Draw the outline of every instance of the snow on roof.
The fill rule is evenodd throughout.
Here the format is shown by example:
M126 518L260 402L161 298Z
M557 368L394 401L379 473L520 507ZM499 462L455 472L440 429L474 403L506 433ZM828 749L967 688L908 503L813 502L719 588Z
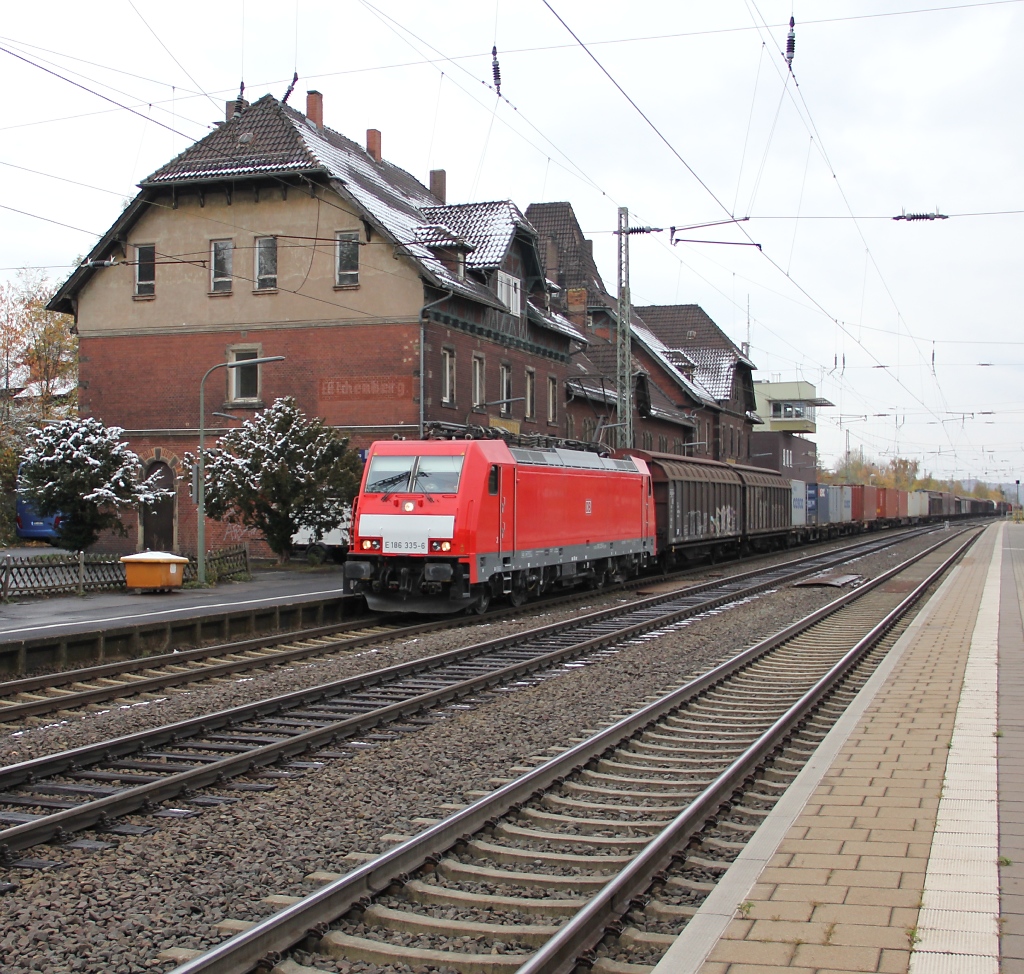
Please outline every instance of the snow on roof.
M56 380L49 386L48 395L52 397L66 396L77 388L77 381L64 378ZM33 400L41 398L44 394L44 383L36 381L25 385L13 398L17 400Z
M711 405L718 399L703 381L703 375L699 378L690 378L684 371L686 363L676 358L671 350L639 319L634 318L631 324L632 334L641 341L651 354L660 361L677 382L696 400Z
M475 250L467 259L467 268L484 269L500 266L506 255L519 228L532 229L524 216L515 204L508 200L488 202L424 207L422 212L427 219L450 228L456 235L473 243Z
M565 317L555 312L544 311L531 302L527 301L527 313L530 319L568 337L577 342L584 344L588 343L588 338L581 332Z

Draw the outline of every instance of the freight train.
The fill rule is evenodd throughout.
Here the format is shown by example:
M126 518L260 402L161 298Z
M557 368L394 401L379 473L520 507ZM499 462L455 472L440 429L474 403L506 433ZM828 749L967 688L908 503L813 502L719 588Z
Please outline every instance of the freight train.
M730 557L750 551L768 551L811 540L878 528L996 512L995 505L937 492L906 492L871 486L808 485L762 468L630 449L607 456L581 449L518 447L499 439L380 440L370 448L356 505L345 576L351 591L362 593L371 610L440 613L487 609L493 598L504 598L516 605L550 590L584 584L595 588L631 577L655 565L668 569L693 559Z

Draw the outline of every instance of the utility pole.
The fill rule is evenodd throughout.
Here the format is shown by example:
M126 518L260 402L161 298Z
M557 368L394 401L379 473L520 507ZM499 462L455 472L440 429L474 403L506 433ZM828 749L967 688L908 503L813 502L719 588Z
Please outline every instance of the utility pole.
M618 212L618 268L617 381L618 444L620 448L633 447L633 423L630 309L629 278L629 219L627 207L619 207Z

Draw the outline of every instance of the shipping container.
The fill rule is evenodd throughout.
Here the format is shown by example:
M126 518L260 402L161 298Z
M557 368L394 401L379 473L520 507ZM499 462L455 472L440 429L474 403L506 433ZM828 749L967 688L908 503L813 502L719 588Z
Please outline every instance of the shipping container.
M874 486L852 485L852 501L851 508L853 521L868 523L877 520L877 490Z
M878 519L890 520L895 520L898 515L897 491L893 488L877 487L876 489L876 511Z
M852 508L852 494L853 488L850 486L843 486L839 489L842 491L841 520L844 524L853 521Z
M911 491L908 496L908 514L911 519L918 519L927 517L929 512L929 496L927 491Z
M816 484L807 484L806 489L806 524L810 526L818 524L818 492Z
M817 523L821 526L827 525L831 523L832 519L830 515L830 497L828 485L819 485L817 489Z
M828 486L829 502L829 513L830 523L835 524L840 524L843 520L843 488L838 486Z
M902 520L909 518L909 492L902 490L896 491L898 507L897 516Z
M802 481L794 480L791 483L792 488L791 515L792 525L795 527L802 527L806 525L806 483Z

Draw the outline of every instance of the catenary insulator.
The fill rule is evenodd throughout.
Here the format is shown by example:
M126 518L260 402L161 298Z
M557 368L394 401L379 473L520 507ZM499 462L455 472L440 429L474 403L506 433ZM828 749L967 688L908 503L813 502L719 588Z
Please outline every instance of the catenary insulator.
M787 63L791 71L795 52L795 19L791 15L790 22L790 27L787 38L786 57Z
M494 86L497 94L500 95L501 79L500 68L497 56L496 45L492 49L492 70L494 82Z

